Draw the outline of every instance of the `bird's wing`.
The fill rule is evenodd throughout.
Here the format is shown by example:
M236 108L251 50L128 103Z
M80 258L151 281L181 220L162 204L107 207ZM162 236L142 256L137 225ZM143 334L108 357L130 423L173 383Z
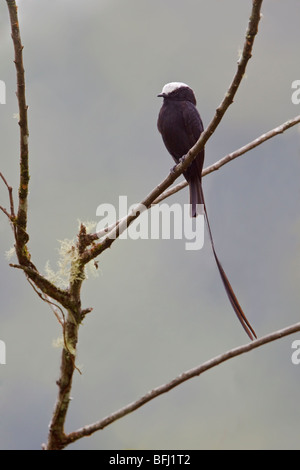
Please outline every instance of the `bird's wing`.
M198 111L194 105L189 102L185 102L183 109L183 118L187 135L189 140L189 149L196 143L204 129L202 121ZM199 180L201 181L201 176L204 160L204 148L197 156L190 166L187 170L186 175L189 180L190 177L198 175Z
M183 118L186 130L189 137L191 147L196 143L204 129L202 121L198 111L194 105L188 101L184 103L183 110Z

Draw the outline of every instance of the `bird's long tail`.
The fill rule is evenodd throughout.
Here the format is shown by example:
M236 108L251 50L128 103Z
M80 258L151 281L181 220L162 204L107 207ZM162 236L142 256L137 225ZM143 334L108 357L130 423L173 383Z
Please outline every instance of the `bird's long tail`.
M201 179L199 182L199 178L197 174L195 174L195 175L189 178L188 180L190 192L190 201L191 213L191 217L195 217L201 213L204 213L202 212L201 203L204 207L203 193L201 187Z
M239 303L235 294L216 253L213 239L208 217L205 203L201 180L199 182L199 176L197 179L193 179L189 184L190 188L190 196L192 211L192 217L196 217L199 212L197 212L197 204L202 204L204 209L204 213L207 226L212 249L216 262L218 269L226 291L227 295L234 310L239 320L250 339L252 340L257 337L254 330L251 326L244 313Z

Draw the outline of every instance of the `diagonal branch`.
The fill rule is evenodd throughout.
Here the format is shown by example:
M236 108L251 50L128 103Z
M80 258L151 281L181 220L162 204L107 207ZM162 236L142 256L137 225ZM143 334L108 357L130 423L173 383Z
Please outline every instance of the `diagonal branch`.
M300 331L300 322L293 325L261 337L261 338L241 346L234 348L213 358L194 368L182 373L171 381L156 388L150 391L134 402L131 403L108 416L92 424L79 429L65 436L65 446L83 437L89 436L97 431L101 430L121 418L129 414L159 396L170 391L184 382L198 376L211 369L235 357L251 351L271 342Z

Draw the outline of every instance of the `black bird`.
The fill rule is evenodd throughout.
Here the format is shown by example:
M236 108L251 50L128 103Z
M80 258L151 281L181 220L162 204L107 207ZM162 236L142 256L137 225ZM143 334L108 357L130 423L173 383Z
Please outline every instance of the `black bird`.
M160 110L157 125L158 129L162 136L165 146L177 164L178 164L181 158L185 156L198 140L204 129L202 121L196 106L196 99L193 91L187 84L180 82L172 82L165 85L158 97L163 97L163 104ZM243 327L251 340L257 336L247 319L236 297L229 281L216 254L212 235L206 209L202 187L202 171L204 160L204 148L196 157L191 164L183 173L189 185L191 210L191 216L195 218L198 214L199 203L203 205L206 222L213 252L227 295L236 314Z

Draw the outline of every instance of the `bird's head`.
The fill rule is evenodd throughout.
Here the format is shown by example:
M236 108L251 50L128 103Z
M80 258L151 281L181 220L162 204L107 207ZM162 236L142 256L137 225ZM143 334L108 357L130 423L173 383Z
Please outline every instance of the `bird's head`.
M159 96L157 97L162 97L167 100L182 101L189 101L195 105L196 107L196 99L193 91L187 84L180 82L170 82L172 83L167 83L163 88L161 93L157 95Z

